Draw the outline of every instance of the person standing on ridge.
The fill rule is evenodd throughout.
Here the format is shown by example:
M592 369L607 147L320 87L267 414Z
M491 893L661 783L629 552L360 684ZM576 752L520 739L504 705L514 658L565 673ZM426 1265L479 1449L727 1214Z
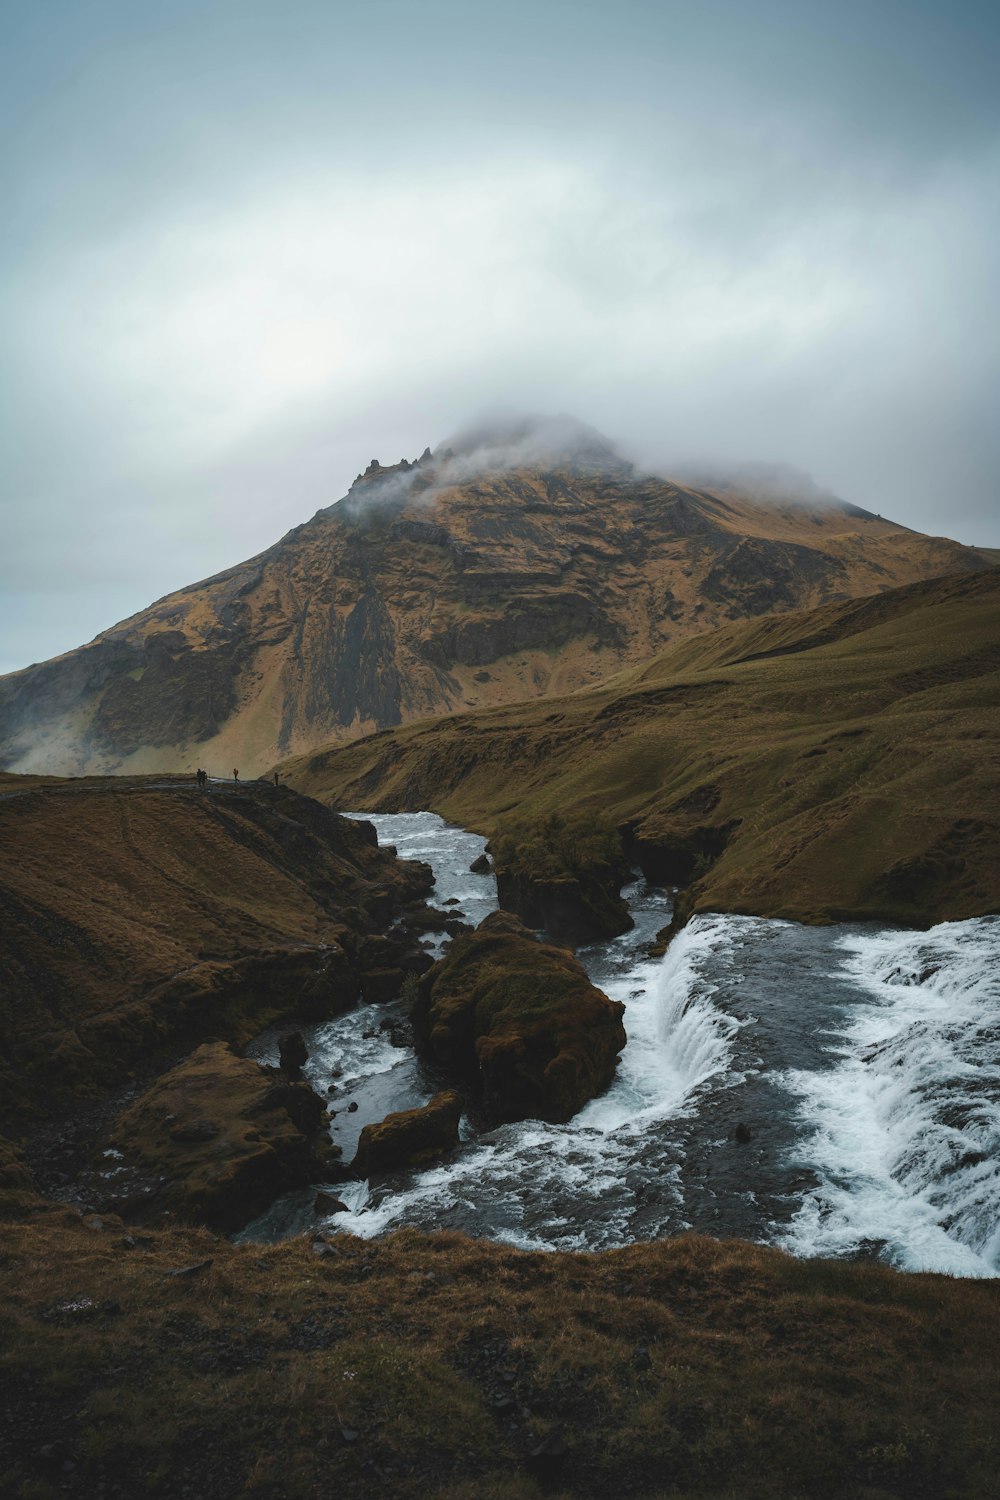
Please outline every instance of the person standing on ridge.
M234 769L233 773L234 779L234 783L238 783L239 779L239 774L238 769Z
M279 787L279 775L277 771L275 771L273 777L275 787Z

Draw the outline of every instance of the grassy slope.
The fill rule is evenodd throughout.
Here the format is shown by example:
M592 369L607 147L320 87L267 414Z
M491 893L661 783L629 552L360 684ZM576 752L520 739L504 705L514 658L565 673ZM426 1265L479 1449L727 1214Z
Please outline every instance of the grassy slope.
M739 825L722 855L694 881L690 906L803 919L876 918L920 924L1000 910L997 792L1000 781L1000 570L895 589L879 597L741 623L690 639L595 689L565 697L414 725L285 763L291 784L338 807L396 809L428 807L479 832L513 831L514 854L544 874L558 856L545 828L551 814L591 826L599 818L632 824L643 843L668 854L703 829Z
M411 897L404 868L367 845L360 830L284 788L255 784L200 793L189 780L113 778L62 782L6 776L0 784L0 917L3 981L0 991L0 1118L11 1131L54 1104L100 1094L159 1056L216 1034L242 1043L272 1019L295 1009L299 991L330 959L354 907L381 912L392 896Z
M272 1247L237 1247L196 1230L152 1233L130 1244L115 1221L94 1224L54 1207L27 1223L6 1224L0 1322L0 1491L30 1500L104 1493L295 1500L322 1494L480 1500L535 1500L542 1492L567 1497L811 1497L905 1500L996 1495L998 1284L896 1274L870 1265L799 1262L760 1247L690 1237L598 1255L528 1254L450 1234L402 1232L372 1244L338 1236L321 1258L303 1238ZM565 1455L532 1464L532 1449L561 1432Z

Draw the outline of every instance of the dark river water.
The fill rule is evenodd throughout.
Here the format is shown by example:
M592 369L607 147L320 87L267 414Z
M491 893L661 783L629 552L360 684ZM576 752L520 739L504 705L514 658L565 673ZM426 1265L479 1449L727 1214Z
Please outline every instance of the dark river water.
M328 1223L366 1237L403 1225L456 1228L523 1247L596 1250L689 1229L781 1245L797 1254L877 1258L901 1267L976 1276L1000 1275L1000 917L943 924L926 933L847 926L816 928L757 918L705 915L691 920L660 960L645 957L649 942L670 918L670 893L638 881L625 892L636 927L628 934L577 953L594 983L625 1005L628 1040L612 1087L563 1126L531 1121L484 1131L465 1118L460 1147L447 1162L429 1169L333 1189L350 1207ZM393 1045L388 1027L402 1014L398 1002L355 1010L308 1032L307 1078L336 1111L331 1132L350 1160L363 1124L427 1100L442 1086L405 1047ZM497 906L494 879L468 872L484 841L429 814L371 815L381 841L434 866L437 905L453 899L473 925ZM268 1240L316 1226L312 1190L284 1198L240 1237ZM275 1037L267 1034L250 1053L275 1062Z

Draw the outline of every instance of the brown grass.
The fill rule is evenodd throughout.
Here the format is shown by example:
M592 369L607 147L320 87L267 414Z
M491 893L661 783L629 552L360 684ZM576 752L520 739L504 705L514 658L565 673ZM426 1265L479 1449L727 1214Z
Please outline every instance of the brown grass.
M102 1484L123 1494L290 1497L345 1495L537 1497L541 1490L579 1497L900 1497L985 1497L996 1493L998 1285L895 1273L875 1266L799 1261L747 1244L690 1237L598 1255L528 1254L450 1234L399 1233L371 1244L338 1235L321 1259L302 1238L276 1247L237 1247L199 1231L152 1233L130 1248L118 1223L95 1227L66 1211L51 1211L5 1232L0 1401L8 1416L0 1457L0 1492L17 1496L95 1495ZM566 1456L531 1460L533 1449L559 1432ZM185 1277L169 1273L211 1261Z
M149 1064L213 1035L242 1043L281 1014L294 1013L302 992L321 974L331 974L347 929L384 925L393 907L424 889L405 866L369 845L360 827L337 818L288 789L259 784L201 794L189 779L97 778L56 783L35 778L6 778L0 803L0 895L4 980L0 995L0 1120L14 1134L29 1114L106 1092Z

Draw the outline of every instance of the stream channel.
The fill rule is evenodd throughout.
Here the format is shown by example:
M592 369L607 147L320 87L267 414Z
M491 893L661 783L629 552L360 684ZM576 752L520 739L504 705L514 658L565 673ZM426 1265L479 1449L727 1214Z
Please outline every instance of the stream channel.
M902 1268L982 1277L1000 1275L1000 916L942 924L927 932L883 930L868 924L807 927L784 921L721 915L695 916L674 940L664 958L648 959L647 946L670 919L670 893L637 880L624 891L635 926L622 937L577 950L594 984L625 1005L628 1040L611 1087L564 1125L529 1121L488 1129L464 1116L459 1148L441 1165L329 1189L348 1206L326 1221L314 1216L315 1188L285 1196L238 1238L269 1241L320 1227L369 1237L404 1225L455 1229L526 1248L598 1250L690 1230L780 1245L796 1254L878 1259ZM358 1009L303 1031L310 1053L304 1075L335 1112L330 1133L350 1161L363 1125L429 1100L447 1081L427 1069L391 1032L406 1015L399 1000ZM402 857L424 860L435 869L434 905L457 899L454 911L473 926L497 906L495 881L468 869L485 842L429 813L365 816ZM248 1051L261 1061L277 1062L277 1033L266 1033Z

